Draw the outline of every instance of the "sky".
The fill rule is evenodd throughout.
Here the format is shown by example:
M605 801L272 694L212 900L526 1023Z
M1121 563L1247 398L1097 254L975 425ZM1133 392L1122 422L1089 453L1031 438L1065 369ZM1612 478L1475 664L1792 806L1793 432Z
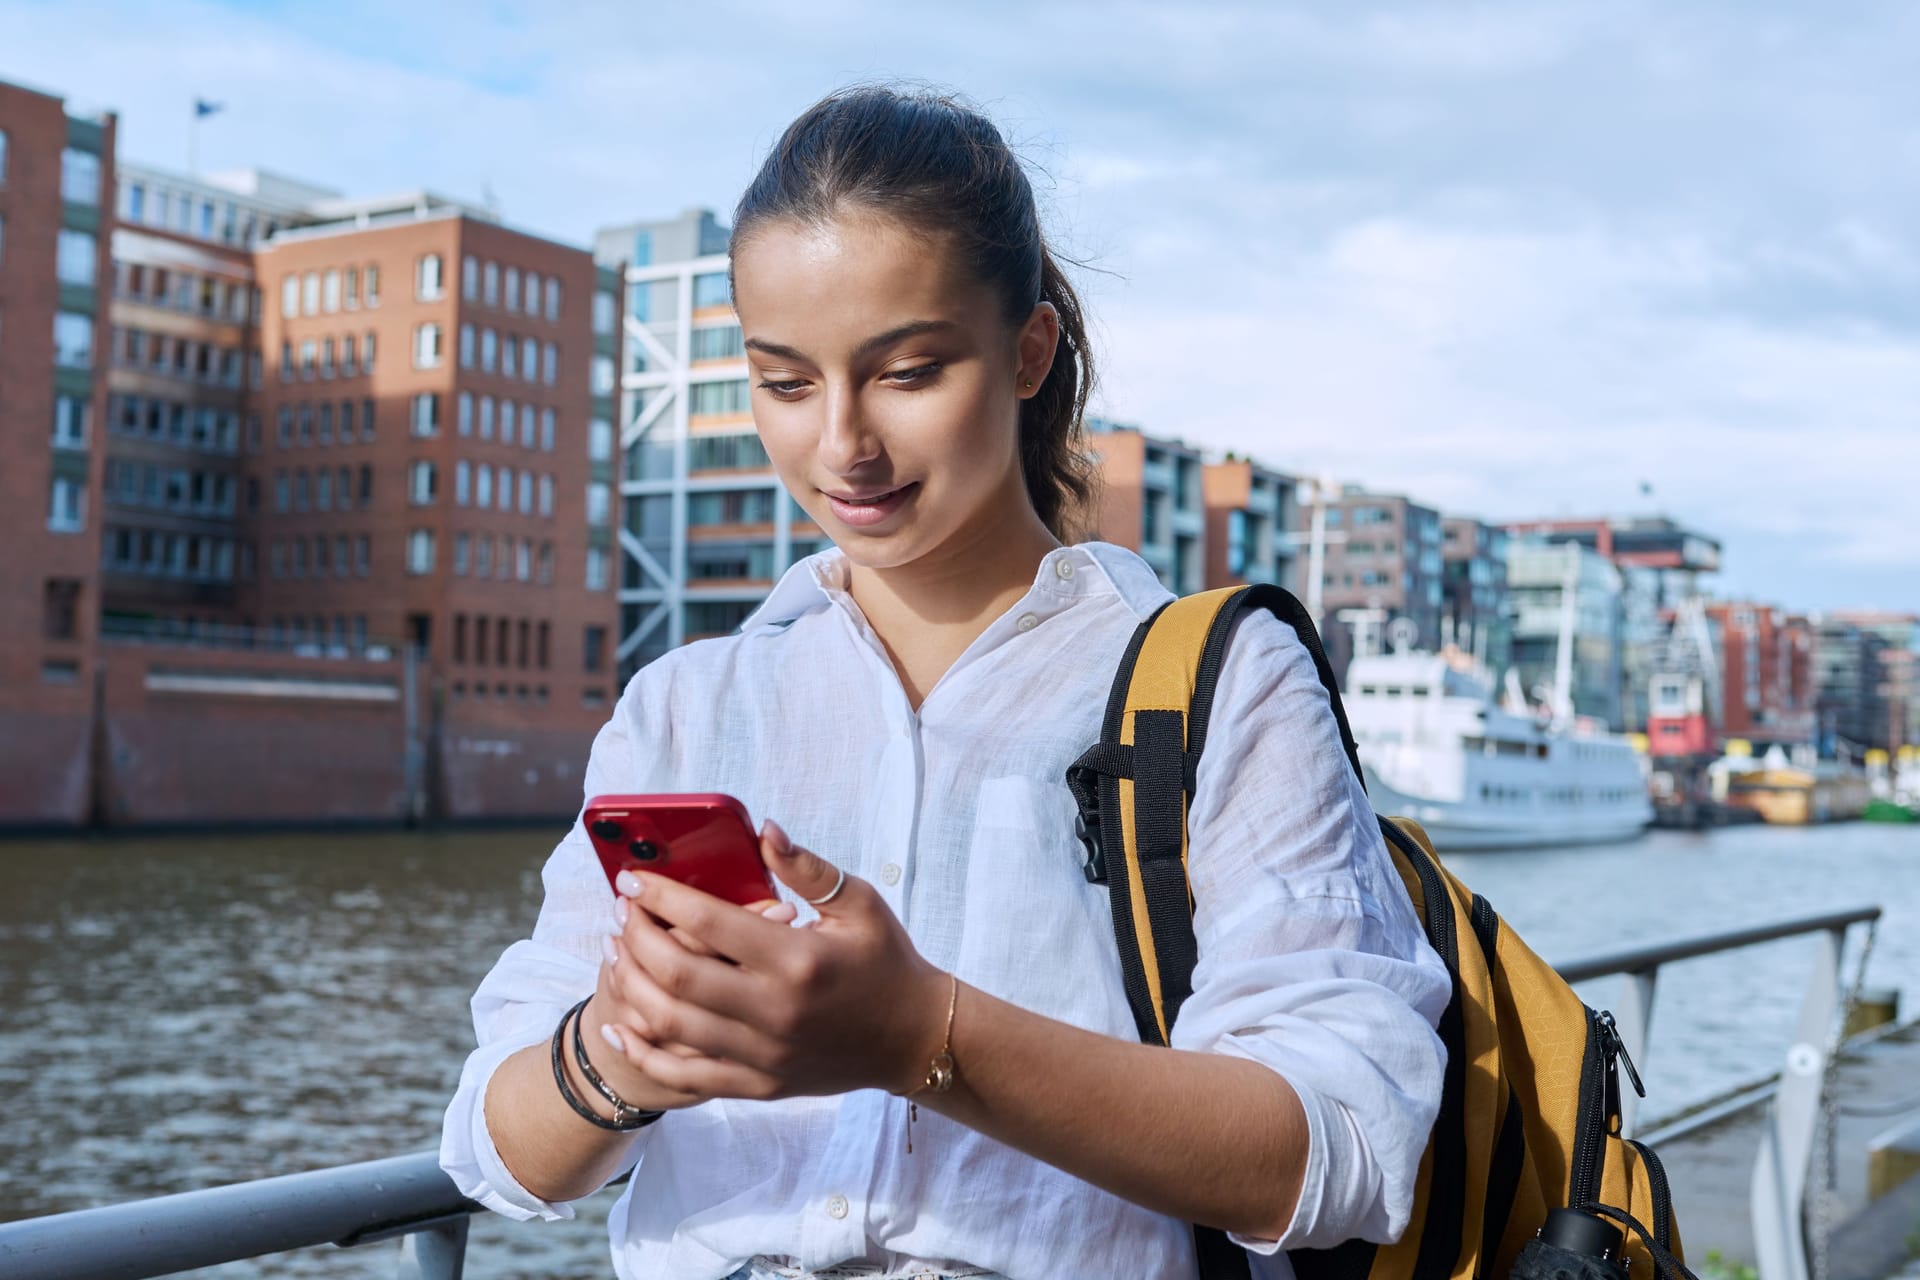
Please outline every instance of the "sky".
M66 95L70 108L118 110L124 159L184 169L194 97L226 105L200 128L202 170L258 165L363 195L425 186L462 199L492 198L509 222L585 246L596 228L706 206L725 214L786 122L823 93L855 81L903 78L960 90L996 119L1034 172L1052 242L1075 261L1095 327L1105 415L1287 471L1353 483L1488 520L1662 512L1723 541L1719 592L1808 611L1867 605L1920 611L1920 311L1920 8L1888 2L1830 8L1753 0L1447 3L873 3L857 0L763 3L259 3L0 0L0 76Z

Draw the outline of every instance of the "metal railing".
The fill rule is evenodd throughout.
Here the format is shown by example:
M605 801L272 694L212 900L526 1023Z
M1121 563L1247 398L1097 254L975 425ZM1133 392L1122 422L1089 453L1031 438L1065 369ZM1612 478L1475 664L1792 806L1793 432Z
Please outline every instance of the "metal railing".
M470 1215L482 1207L459 1194L431 1151L0 1225L0 1280L136 1280L323 1244L352 1247L401 1238L396 1274L406 1280L461 1280ZM1805 1280L1808 1260L1800 1226L1834 1025L1841 1001L1841 959L1848 929L1878 921L1882 909L1869 906L1633 949L1556 966L1569 983L1618 976L1628 979L1613 1013L1629 1053L1644 1061L1656 978L1667 964L1808 934L1821 940L1754 1170L1752 1201L1759 1273L1767 1280ZM1624 1090L1623 1105L1637 1100Z

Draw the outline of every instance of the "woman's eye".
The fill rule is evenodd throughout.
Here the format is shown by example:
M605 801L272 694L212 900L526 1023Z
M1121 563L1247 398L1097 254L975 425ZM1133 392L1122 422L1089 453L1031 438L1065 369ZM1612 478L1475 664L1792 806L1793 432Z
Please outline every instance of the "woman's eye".
M940 372L942 367L937 361L921 365L892 371L885 376L899 385L916 385L929 381Z
M769 391L777 396L795 394L804 389L807 384L802 380L764 380L757 385L761 388Z

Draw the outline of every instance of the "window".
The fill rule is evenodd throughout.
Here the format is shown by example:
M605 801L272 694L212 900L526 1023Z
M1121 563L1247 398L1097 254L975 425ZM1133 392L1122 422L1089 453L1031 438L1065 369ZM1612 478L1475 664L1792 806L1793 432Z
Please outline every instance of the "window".
M556 422L555 411L550 408L543 408L540 415L540 433L541 441L540 448L546 452L553 452L555 445L555 426Z
M330 269L324 274L323 287L323 308L326 313L331 314L339 311L341 303L341 279L338 269Z
M486 262L482 269L482 295L484 303L490 306L497 305L499 289L499 271L496 263Z
M361 424L361 441L372 441L375 433L375 400L368 398L362 401Z
M61 190L62 198L69 203L96 207L100 201L100 158L94 153L70 147L62 153Z
M518 509L521 514L533 514L533 476L531 472L523 470L519 473L518 482Z
M331 511L333 486L331 472L322 468L315 476L314 489L315 509L322 512Z
M347 268L344 274L345 280L344 291L345 295L344 303L347 310L357 310L359 305L359 271L355 268Z
M92 317L77 313L61 311L55 314L54 327L55 364L62 367L84 369L92 366L94 325Z
M492 397L483 395L479 400L478 425L478 437L483 440L491 440L493 436L495 411L495 403Z
M341 367L340 372L343 377L352 377L356 375L357 369L357 345L353 337L349 336L341 340Z
M464 576L467 572L470 558L470 536L465 533L460 533L455 536L453 553L452 574ZM456 646L460 631L456 629ZM455 660L460 660L457 655Z
M301 343L300 354L300 375L302 379L310 381L315 377L317 366L317 344L315 340L309 339Z
M515 377L518 373L518 363L517 359L518 345L512 335L503 335L501 346L501 372L508 377Z
M434 462L426 460L414 460L409 466L409 499L412 504L419 506L431 505L435 500L437 480L437 472Z
M52 478L49 503L48 530L56 532L81 532L84 528L84 482L71 477L57 476Z
M690 389L688 410L691 415L741 414L749 411L750 401L748 381L740 380L694 383Z
M727 305L732 301L727 273L720 272L699 275L693 279L692 302L696 309Z
M473 256L468 255L463 258L462 267L462 297L470 301L476 299L478 293L479 263Z
M458 360L461 368L473 368L475 354L475 334L472 324L462 324L459 331Z
M416 436L429 437L437 434L439 422L439 398L438 393L418 393L412 398L411 421L412 434Z
M416 270L416 299L422 301L434 301L443 297L443 258L437 254L426 254L418 260Z
M414 368L427 369L438 367L442 358L442 330L440 324L428 323L416 327L414 346Z
M539 514L544 517L551 517L553 510L553 503L554 483L552 475L544 474L539 477Z
M493 329L484 329L480 335L480 366L483 371L494 372L497 365L497 335Z
M377 266L370 265L365 268L362 279L365 305L368 309L376 308L379 304L379 272ZM371 361L364 362L370 367Z
M515 576L518 581L524 582L530 580L532 572L532 545L528 539L520 539L516 547ZM521 622L520 665L525 665L526 651L526 622Z
M598 526L605 525L609 518L610 496L609 486L602 482L592 482L587 485L587 520L590 526Z
M455 505L467 506L470 500L471 480L471 468L469 462L463 459L455 463Z
M520 442L523 447L530 449L534 448L536 443L536 408L530 403L523 403L520 410Z
M524 337L521 342L521 359L520 363L521 375L528 382L536 381L539 375L538 364L539 345L532 337Z
M694 329L691 334L690 358L694 360L717 360L738 358L744 355L743 333L738 324L727 324Z
M491 573L492 561L492 540L483 535L476 542L474 552L474 573L476 577L485 578ZM476 661L485 664L485 649L484 630L477 639L477 648Z
M513 477L512 470L504 465L496 469L497 508L501 511L510 511L512 507Z
M368 535L359 535L356 540L355 549L355 571L357 576L364 577L368 576L370 564L370 539Z
M595 419L590 422L588 448L589 458L593 460L608 460L613 456L614 434L611 422L604 419Z
M557 370L558 356L557 347L553 342L544 343L542 355L542 366L541 375L544 382L549 385L555 384L557 380Z
M89 404L84 397L62 393L56 395L54 409L53 443L56 447L83 448L87 443Z
M407 568L409 573L419 575L431 573L434 569L435 555L435 534L433 530L417 529L409 532L407 546Z
M583 670L590 673L602 671L605 667L607 634L607 629L602 626L586 626L583 633Z
M279 409L277 415L277 441L280 447L290 447L293 441L293 410L291 406L282 405Z
M298 426L297 439L299 444L306 445L313 443L313 410L311 404L303 403L297 408L298 418Z
M303 468L296 472L294 483L294 491L293 510L297 512L306 512L309 507L310 479L308 471Z
M361 348L361 368L364 373L370 375L374 371L375 353L375 336L372 332L368 332L362 337Z
M601 336L610 335L614 332L617 309L617 299L615 294L605 291L596 291L594 299L592 320L594 333Z
M550 278L545 281L546 320L551 321L558 321L561 308L561 286L558 280Z
M334 375L335 359L335 346L334 339L328 338L322 341L320 371L320 376L324 379L331 380Z
M483 509L491 505L492 497L492 469L484 464L478 467L475 479L475 505Z
M97 243L93 235L87 232L62 228L58 234L56 256L57 274L61 284L90 288L94 283L97 263Z
M301 284L302 310L305 315L310 316L318 314L321 294L321 282L318 272L308 272L303 275Z
M606 589L608 580L606 551L597 547L588 547L585 560L585 584L587 589L598 591Z
M317 429L316 434L317 442L322 445L331 444L333 437L333 408L331 402L319 404L317 411Z
M292 345L290 341L282 341L278 365L279 380L283 383L291 382L295 369Z
M0 184L4 184L7 178L7 157L8 135L5 130L0 129Z
M596 355L593 359L591 370L590 387L593 395L612 395L616 382L613 358L603 355ZM695 391L700 388L696 384Z
M517 312L520 308L520 274L517 268L509 266L504 271L504 306L509 311ZM536 310L537 306L529 309Z
M457 435L464 437L472 435L474 407L472 394L464 391L459 394L457 402Z

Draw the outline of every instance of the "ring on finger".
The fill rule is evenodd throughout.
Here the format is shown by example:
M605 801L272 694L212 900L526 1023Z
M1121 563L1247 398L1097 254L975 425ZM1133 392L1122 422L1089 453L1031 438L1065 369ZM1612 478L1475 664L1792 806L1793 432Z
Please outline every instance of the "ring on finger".
M843 889L847 878L844 869L837 869L837 878L832 888L824 895L818 898L810 898L805 900L811 905L816 907L824 905L833 900Z

